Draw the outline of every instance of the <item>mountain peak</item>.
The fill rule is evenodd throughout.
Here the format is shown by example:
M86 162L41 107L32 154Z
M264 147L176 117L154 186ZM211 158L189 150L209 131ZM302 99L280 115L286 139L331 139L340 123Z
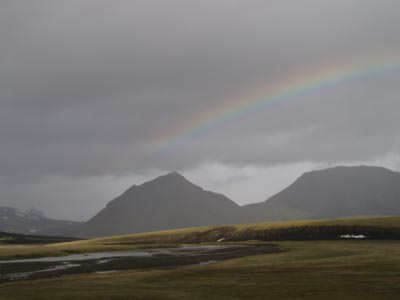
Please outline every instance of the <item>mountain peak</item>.
M163 194L167 190L180 190L185 189L183 190L201 191L202 189L188 180L183 176L177 172L173 171L175 172L168 173L164 175L159 176L152 180L143 183L139 185L134 185L127 189L123 194L128 197L140 191L146 191L150 190L157 191ZM118 197L108 203L107 206L114 205L115 203L120 197Z
M335 178L346 180L353 178L358 178L358 179L372 176L376 177L397 175L395 174L397 173L389 169L383 167L375 166L360 165L358 166L338 166L321 170L316 170L304 173L299 177L299 181L306 180L312 180L316 179L320 181L320 180L327 179L331 180Z
M393 171L389 169L383 167L377 166L362 165L359 165L355 166L337 166L321 170L317 170L306 172L303 175L319 173L331 173L335 172L337 173L362 172L388 172L393 173Z
M172 172L168 173L162 176L165 176L163 177L174 178L179 178L181 179L185 177L183 176L179 173L175 171Z
M78 225L78 222L56 220L47 218L43 213L33 208L26 212L20 210L12 207L0 207L0 231L7 232L12 232L26 234L56 235L62 235L67 233Z
M27 211L27 215L28 213L29 215L45 219L47 218L45 214L41 211L35 208L36 207L31 207L31 209Z
M400 178L400 174L382 167L368 166L363 165L359 166L341 166L320 170L308 172L299 177L295 182L279 193L271 197L265 202L269 210L279 207L279 209L290 209L296 212L299 218L331 218L352 216L389 215L395 215L399 213Z
M188 180L182 175L175 171L170 173L169 173L158 177L153 180L148 182L148 183L152 183L161 182L174 184L175 183L189 184L194 185L193 183L192 183Z
M225 224L232 223L240 207L233 201L222 195L207 191L194 184L177 172L172 172L144 183L134 188L111 201L105 208L80 228L78 236L100 236L150 231L178 228Z
M76 235L87 237L144 232L189 227L282 220L333 218L355 216L372 216L395 215L399 214L400 174L383 168L363 166L354 167L338 167L306 173L281 192L271 197L265 202L240 207L231 200L222 195L206 191L189 181L179 173L173 172L160 176L150 181L134 187L112 201L99 213L79 228Z

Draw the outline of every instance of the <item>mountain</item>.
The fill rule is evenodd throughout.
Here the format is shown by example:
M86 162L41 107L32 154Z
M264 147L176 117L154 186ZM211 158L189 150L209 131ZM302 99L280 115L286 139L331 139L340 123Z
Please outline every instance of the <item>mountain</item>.
M180 174L173 172L138 186L132 186L120 196L112 201L101 211L95 216L77 229L75 236L86 237L91 237L133 233L178 228L225 224L236 221L241 208L234 202L223 195L204 190L190 182Z
M356 167L338 167L305 173L292 184L284 190L261 203L252 204L242 207L243 213L242 221L249 222L282 220L328 218L335 218L355 216L377 216L400 215L400 174L381 167L358 166Z
M360 167L337 167L324 170L305 173L292 184L282 191L264 202L246 205L241 207L225 196L204 190L190 182L176 172L165 175L138 186L133 186L107 205L104 209L87 222L79 226L74 232L74 236L85 237L92 237L144 232L177 228L238 223L248 223L269 221L332 218L360 216L377 216L400 215L400 174L384 168L376 167L358 166Z
M0 207L0 231L12 233L32 234L51 235L62 235L67 234L77 227L81 223L71 221L55 220L47 218L43 213L33 208L27 212L23 212L11 207Z

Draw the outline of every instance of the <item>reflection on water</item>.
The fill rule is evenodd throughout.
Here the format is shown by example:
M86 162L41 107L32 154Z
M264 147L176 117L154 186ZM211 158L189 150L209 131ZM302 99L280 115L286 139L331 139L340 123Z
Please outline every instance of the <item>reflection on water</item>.
M202 245L200 246L186 246L178 248L165 248L142 250L120 251L100 252L92 253L76 254L64 256L54 257L46 257L27 259L10 260L6 260L0 261L0 264L15 263L42 262L56 262L71 261L92 260L103 259L107 258L128 257L150 257L154 255L164 254L168 255L169 254L189 255L193 253L198 254L197 252L206 252L212 250L217 250L232 247L227 245Z

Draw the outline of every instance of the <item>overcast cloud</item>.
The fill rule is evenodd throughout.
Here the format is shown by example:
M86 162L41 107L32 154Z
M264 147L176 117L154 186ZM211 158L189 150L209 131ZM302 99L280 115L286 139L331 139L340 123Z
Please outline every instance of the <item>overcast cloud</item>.
M221 105L230 97L252 89L257 85L285 79L303 70L338 61L352 61L362 56L373 57L385 52L400 53L400 2L396 0L306 0L288 1L276 0L210 1L169 0L115 1L88 0L38 1L2 1L0 7L0 203L24 209L34 206L57 218L86 219L125 189L166 172L177 170L205 188L224 193L241 204L264 200L287 185L305 171L342 164L376 164L400 171L400 112L399 88L400 72L393 72L359 80L307 94L232 120L210 129L198 136L184 140L166 151L151 148L155 139Z

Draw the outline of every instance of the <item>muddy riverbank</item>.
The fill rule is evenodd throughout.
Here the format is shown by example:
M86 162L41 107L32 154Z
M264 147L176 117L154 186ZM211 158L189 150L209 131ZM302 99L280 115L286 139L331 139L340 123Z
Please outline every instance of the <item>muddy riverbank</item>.
M199 265L208 264L227 259L259 254L273 253L282 251L276 244L269 244L267 245L208 245L188 246L177 248L169 248L129 251L107 252L70 255L62 257L47 257L31 259L0 261L0 283L19 280L43 278L53 277L68 274L73 274L114 272L124 270L160 268L168 268L189 265Z

